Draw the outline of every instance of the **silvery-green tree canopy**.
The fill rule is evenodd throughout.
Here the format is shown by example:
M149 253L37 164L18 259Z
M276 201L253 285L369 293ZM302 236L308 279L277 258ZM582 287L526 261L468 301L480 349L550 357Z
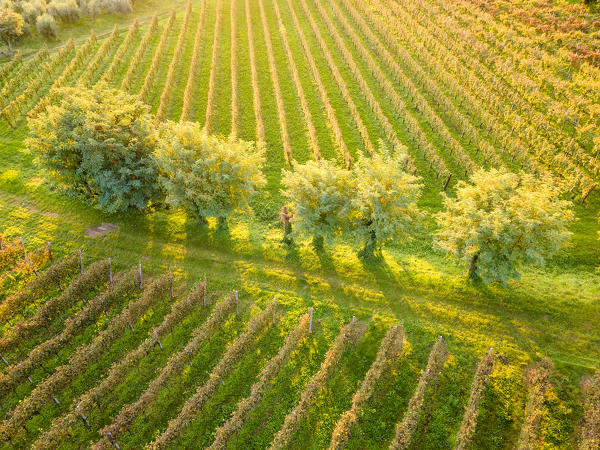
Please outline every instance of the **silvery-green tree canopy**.
M48 170L59 180L78 189L106 212L124 211L131 208L144 209L150 202L160 200L161 192L157 182L157 173L153 155L156 144L156 135L148 106L134 97L119 90L100 87L90 89L78 88L64 88L58 91L58 101L36 117L29 120L31 135L26 144L41 165Z
M542 265L570 240L571 232L566 228L574 216L570 208L571 202L559 198L560 191L555 185L541 181L532 175L523 173L516 174L494 169L488 171L480 170L472 175L471 183L459 182L456 189L456 198L444 197L445 210L435 216L440 227L435 236L436 245L463 264L468 269L471 277L479 278L485 283L496 281L504 284L510 279L520 279L519 269L525 265Z

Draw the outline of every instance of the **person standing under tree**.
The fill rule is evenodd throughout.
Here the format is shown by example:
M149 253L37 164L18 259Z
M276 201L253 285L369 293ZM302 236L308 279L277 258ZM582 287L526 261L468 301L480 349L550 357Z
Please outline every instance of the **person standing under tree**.
M284 205L281 210L280 215L280 220L284 227L284 233L283 242L290 243L291 241L290 235L292 231L292 226L290 221L293 216L293 212L288 212L287 206Z

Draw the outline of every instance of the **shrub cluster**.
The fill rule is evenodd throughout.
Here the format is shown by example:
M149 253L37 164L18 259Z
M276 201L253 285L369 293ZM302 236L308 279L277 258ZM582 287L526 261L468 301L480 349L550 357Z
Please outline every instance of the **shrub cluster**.
M372 253L376 247L398 238L409 237L418 222L420 214L416 204L422 187L418 178L403 172L404 158L383 150L369 157L361 155L351 170L340 168L327 160L310 161L303 165L293 163L293 171L284 170L282 175L283 195L291 201L294 213L293 222L296 227L294 234L313 236L319 245L326 238L330 238L344 230L352 230L365 244L365 251Z
M148 111L148 106L117 90L106 91L102 89L94 90L75 88L64 88L59 91L64 100L56 106L51 105L44 112L29 120L32 132L28 145L39 158L39 162L60 180L82 191L108 212L122 211L131 208L144 209L151 201L160 199L160 189L156 186L157 170L153 158L153 152L156 142L152 119Z
M253 143L236 140L225 140L206 135L196 123L163 123L157 130L148 106L135 97L121 91L101 86L93 90L78 88L65 88L57 90L60 100L29 121L32 134L27 145L38 157L38 162L59 180L92 200L102 209L110 213L132 209L143 209L151 205L159 205L165 200L170 207L182 207L195 217L216 217L224 219L237 209L247 207L249 199L266 183L260 167L264 164L264 149L255 147Z
M34 29L43 36L49 39L56 38L58 31L58 23L75 23L83 17L107 13L128 14L132 11L131 0L52 0L48 1L42 0L5 0L0 9L0 22L5 23L11 27L5 27L7 32L0 32L0 39L6 43L11 51L11 44L16 40L32 32Z
M158 122L143 102L144 90L152 84L152 68L138 97L100 85L91 90L80 87L57 89L57 105L49 106L44 113L30 119L31 136L28 145L42 166L107 212L166 206L183 209L201 221L208 217L216 217L222 222L234 212L248 207L249 201L266 183L261 169L265 161L263 145L211 136L196 123ZM518 279L520 266L528 264L542 265L567 242L571 234L567 228L573 217L571 203L560 198L561 190L549 182L539 181L529 174L492 169L474 172L470 182L458 182L455 198L444 197L445 210L435 216L440 227L435 234L435 245L468 268L471 276L486 283ZM282 194L291 202L293 236L312 236L316 247L321 247L324 241L349 230L364 246L362 252L365 257L377 252L388 242L411 238L423 220L423 213L417 206L422 190L421 179L410 174L411 162L405 151L389 150L381 143L380 151L367 156L361 154L349 170L329 161L309 161L305 164L292 163L292 170L282 170ZM152 63L157 68L165 41L164 33ZM112 37L100 49L98 55L104 54L117 32L116 28ZM171 27L175 16L171 15L164 31Z

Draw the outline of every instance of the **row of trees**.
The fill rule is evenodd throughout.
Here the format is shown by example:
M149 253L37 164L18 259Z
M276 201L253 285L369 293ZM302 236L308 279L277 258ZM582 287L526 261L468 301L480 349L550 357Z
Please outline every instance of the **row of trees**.
M30 34L35 30L46 38L55 38L58 32L58 23L75 23L83 16L93 16L104 13L114 13L127 14L131 12L132 8L130 0L53 0L49 1L39 0L0 0L0 39L8 46L8 54L12 54L12 44L22 38Z
M73 186L108 212L163 206L184 209L197 218L216 217L222 222L235 211L246 208L251 197L266 184L261 168L265 160L263 147L239 140L226 140L206 134L196 122L160 123L157 128L147 105L125 93L100 87L93 90L68 88L61 90L61 101L36 118L30 119L31 137L28 141L29 148L37 155L40 163L61 181ZM473 173L470 183L458 182L454 198L444 196L444 210L434 215L439 227L435 235L435 245L468 267L471 276L489 282L519 278L518 267L523 264L542 264L568 241L570 233L566 228L573 218L569 202L559 199L560 189L524 173L517 174L495 169ZM364 244L363 255L371 255L390 241L409 240L418 231L426 215L418 206L423 186L420 179L406 172L406 154L390 151L382 143L380 151L370 156L360 155L349 170L327 160L293 163L291 170L282 170L282 193L288 200L294 215L292 222L294 229L291 236L312 237L317 249L337 235L350 233Z

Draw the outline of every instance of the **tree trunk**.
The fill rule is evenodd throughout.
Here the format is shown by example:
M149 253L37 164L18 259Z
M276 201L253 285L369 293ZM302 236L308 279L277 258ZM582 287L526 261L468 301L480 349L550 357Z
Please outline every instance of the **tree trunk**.
M479 257L479 252L478 252L473 255L473 256L470 263L469 274L469 278L472 279L476 279L477 277L476 271L477 267L477 261Z
M317 250L322 250L324 245L324 240L323 236L314 236L313 239L313 247Z

